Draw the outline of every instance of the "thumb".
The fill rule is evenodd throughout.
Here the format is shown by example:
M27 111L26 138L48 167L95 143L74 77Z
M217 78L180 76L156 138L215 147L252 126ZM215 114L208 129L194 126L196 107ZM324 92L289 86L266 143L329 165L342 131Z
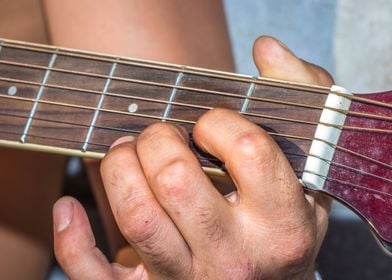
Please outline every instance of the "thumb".
M330 74L322 68L300 59L280 41L272 37L266 36L260 36L255 42L253 49L253 54L256 66L262 76L270 78L303 83L314 84L324 86L329 86L333 84L333 80Z
M142 279L144 271L142 266L135 268L126 268L119 265L111 265L100 250L96 246L95 241L87 215L81 204L72 197L63 197L56 202L53 208L54 236L54 244L55 254L58 261L67 275L72 279L77 280L81 279L85 280L94 279Z

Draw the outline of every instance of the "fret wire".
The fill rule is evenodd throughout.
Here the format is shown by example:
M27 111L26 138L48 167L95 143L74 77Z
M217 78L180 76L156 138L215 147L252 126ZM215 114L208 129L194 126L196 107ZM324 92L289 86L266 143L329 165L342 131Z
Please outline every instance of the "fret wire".
M375 128L366 128L351 126L333 125L328 123L320 122L314 122L280 117L268 115L245 112L244 111L243 115L247 116L277 120L297 123L309 125L315 125L322 124L327 126L334 127L340 129L346 129L362 131L369 132L392 133L392 130L379 129ZM134 99L154 102L159 103L167 104L167 101L141 97L116 94L108 92L105 94L109 96L129 98ZM84 92L95 94L102 94L98 91L80 89L61 86L57 86L49 84L45 84L44 87L49 87L54 88L65 89ZM172 102L172 105L175 105L193 108L208 110L215 108L206 106L189 104L176 102ZM37 85L41 86L42 84L34 82L30 82L12 79L6 79L0 78L0 81L10 81L24 84ZM3 96L0 95L0 97L7 98L14 98L23 100L27 101L31 101L34 99L23 99L23 97L19 97ZM136 114L136 116L144 117L159 118L159 117L148 115L141 115ZM63 103L63 106L71 105L69 106L74 107L77 105L73 104ZM114 113L120 113L125 114L129 112L114 111ZM52 102L44 100L45 103ZM184 122L188 122L185 120L178 120ZM94 107L90 107L87 109L91 109ZM82 108L83 106L79 107Z
M46 83L50 73L52 67L53 67L57 57L57 53L53 53L50 59L49 64L47 68L41 83L42 84L38 90L37 95L33 104L30 114L28 118L20 140L23 143L25 143L29 130L30 129L33 117L36 111L43 92L45 83Z
M246 112L243 113L243 115L254 117L270 119L285 121L313 125L318 125L320 122L314 122L296 119L285 118L276 116L261 114ZM137 96L120 94L108 92L107 91L106 96L116 97L128 99L132 99L151 102L164 104L168 104L168 101L158 99L148 98ZM63 86L59 86L50 84L45 84L45 87L60 89L68 90L87 93L100 95L102 93L98 91L82 89ZM170 103L173 105L192 108L197 109L210 110L215 107L176 102L174 101ZM37 86L42 85L39 83L13 79L5 79L0 77L0 81L14 82L17 83L33 85ZM324 125L340 128L340 126L329 124Z
M175 88L180 90L184 90L214 95L230 97L242 99L244 98L242 94L224 92L220 91L204 89L182 86L177 86L169 84L157 82L136 79L126 78L114 76L112 80L139 84L153 86L168 88ZM313 109L323 110L326 107L299 103L284 101L273 99L258 97L249 97L249 99L258 101L291 106ZM106 75L70 70L63 69L59 68L52 68L51 71L82 76L97 78L107 79L109 77ZM0 63L17 66L23 67L44 70L48 68L44 66L33 65L15 62L0 60ZM328 108L335 111L343 111L333 108ZM346 111L343 112L346 113Z
M315 175L325 178L327 180L331 181L335 181L345 185L348 185L352 187L361 189L367 191L374 192L381 195L392 196L392 194L390 194L386 192L373 189L372 189L368 187L355 184L355 185L347 181L344 181L331 178L327 176L324 176L316 174ZM46 139L55 140L73 143L75 142L77 143L81 143L80 141L76 141L67 139L56 138L52 137L42 136L30 135L33 137L41 138ZM94 143L90 142L90 144L99 146L103 146L107 148L111 147L110 146L110 145ZM296 173L301 173L304 171L298 170L292 170ZM14 134L9 132L3 131L0 130L0 133ZM201 158L196 155L197 160L198 159L203 159ZM216 167L214 167L218 169L220 168ZM69 149L72 150L76 150L74 149Z
M128 115L146 118L151 119L162 120L162 117L143 114L126 112L101 108L99 111L118 114L121 115ZM97 108L86 106L73 104L69 104L60 102L56 102L44 100L40 100L39 103L69 107L90 110L94 110ZM266 132L271 135L281 136L289 138L305 140L310 141L314 140L311 138L301 136L285 134L276 133L270 132ZM34 99L27 98L15 96L8 96L0 95L0 98L5 98L26 101L34 102L36 100ZM178 122L176 123L193 124L193 125L197 122L188 120L172 118L168 118L165 120L169 121Z
M323 124L324 125L341 129L355 130L360 131L369 132L392 133L392 130L388 130L382 129L361 127L336 125L320 122L315 122L307 121L296 119L292 119L280 117L269 115L244 112L238 112L246 116L269 119L285 121L304 124L313 125ZM168 102L164 100L155 99L129 95L119 94L108 92L107 91L106 96L108 96L128 99L132 99L157 103L168 104ZM87 93L100 95L102 93L98 91L69 87L50 84L45 84L44 87L67 90ZM190 104L178 102L172 102L172 105L180 106L197 109L210 110L215 107L207 106ZM33 82L14 79L0 77L0 81L12 82L31 85L36 86L41 86L42 84L37 82ZM379 119L389 121L387 120L392 120L392 118L382 118L381 115ZM359 114L359 116L372 117L367 114Z
M348 166L337 163L330 160L326 160L321 158L316 155L309 154L300 154L288 152L283 152L287 158L289 156L301 157L305 158L311 155L320 159L332 165L339 166L337 167L348 169L348 170L372 177L390 183L392 182L389 178L382 177L372 173L367 172ZM104 130L119 131L127 133L139 134L143 131L127 129L111 127L101 126L96 125L93 127ZM63 121L53 120L42 118L34 117L34 120L38 120L43 121L54 123L66 124L83 127L89 127L89 125L79 124L76 125L75 123ZM26 117L14 114L8 114L0 112L0 116L1 115L16 117L20 118L24 118ZM110 145L94 143L89 141L89 144L100 145L102 146L105 145L110 148ZM205 156L206 159L210 160L219 161L218 159ZM194 142L192 135L190 135L190 141ZM283 137L282 135L272 135L270 136ZM39 137L41 136L33 135L35 137ZM77 141L77 143L82 143L81 141ZM9 133L13 134L17 135L17 133ZM9 132L4 132L7 133ZM319 174L314 174L317 175Z
M295 139L310 141L317 140L325 143L336 149L342 150L352 154L358 157L377 163L386 167L391 168L391 166L386 163L384 163L366 156L341 147L337 145L333 145L322 139L314 138L316 137L310 138L301 136L269 132L267 131L266 133L272 136L277 136ZM70 104L66 104L64 103L41 100L40 103L56 105L68 107L71 107L92 110L96 108L92 107ZM119 111L104 109L99 109L101 111L120 114L127 115L133 115L152 119L156 119L161 120L162 118L160 117L141 114L132 113L128 113ZM8 98L27 101L35 101L37 100L27 98L12 96L6 96L0 95L0 98ZM179 119L170 118L166 119L175 122L193 124L193 125L197 122L193 121L188 121Z
M61 50L61 55L72 57L83 58L96 61L111 62L119 58L122 64L162 70L173 71L177 72L178 69L185 68L184 74L193 74L201 76L210 77L249 83L252 81L252 77L245 75L213 70L206 69L159 62L150 61L139 59L134 59L127 57L104 54L64 48L56 48ZM296 82L291 82L282 80L260 77L258 77L256 83L259 84L301 90L313 93L314 94L322 94L327 95L331 92L329 87L314 85ZM30 43L7 40L6 47L27 50L44 53L53 53L53 51L44 50L25 46L37 46L51 50L57 47L52 46L48 46ZM392 105L383 102L355 96L348 96L338 92L334 92L335 95L341 96L350 99L385 107L392 108ZM13 44L25 44L21 46L13 45Z
M106 81L97 105L89 128L83 145L82 147L82 151L86 153L88 145L93 129L93 128L98 118L99 112L102 106L103 102L111 81L111 79L113 76L117 66L117 62L114 62L110 70L108 79Z
M171 108L174 101L177 93L177 89L176 86L179 86L181 83L184 75L181 71L180 73L178 73L175 83L175 84L172 90L168 101L166 106L162 117L163 117L162 121L165 122L170 113Z
M245 98L241 107L240 113L246 113L247 110L249 105L249 98L253 96L252 95L255 89L255 83L253 82L251 82L246 94ZM254 77L254 79L257 79L257 77Z
M382 180L388 182L392 182L392 181L387 178L381 177L377 175L367 172L348 166L336 163L332 161L319 158L328 163L356 172L373 177L377 179ZM128 133L140 134L142 131L126 129L117 128L113 127L104 127L96 125L95 128L99 128L105 130L121 131ZM43 118L34 117L34 120L38 120L43 121L55 123L75 125L83 127L88 127L87 125L79 124L74 124L76 123L55 120L51 120ZM312 154L299 154L287 152L283 152L286 157L294 156L297 157L301 157L305 158ZM4 114L0 112L0 115L12 116L14 117L25 118L24 116L20 116L13 114ZM103 146L110 147L110 145L91 142L88 143L90 144ZM204 158L211 161L219 161L218 159L205 156ZM58 140L67 141L67 139L61 138L63 139L50 137L51 139ZM29 134L31 136L43 138L43 136ZM5 133L17 135L17 133L8 132L2 131ZM72 141L78 143L83 143L80 141ZM193 141L192 136L190 136L190 140ZM318 156L314 156L318 158ZM48 138L49 140L49 137L45 137ZM319 174L314 174L317 175Z
M136 134L140 134L144 131L140 130L137 130L127 129L112 127L101 126L95 125L94 128L103 129L101 130L119 131L127 133ZM81 124L76 124L71 122L55 120L48 119L44 118L34 117L33 120L43 121L51 123L65 124L80 127L89 127L89 125ZM305 158L308 156L304 154L299 154L287 152L283 152L286 156L290 156L301 157ZM8 114L0 112L0 115L8 116L25 119L27 117L19 115L13 114ZM11 134L16 135L18 135L18 133L2 131L2 132ZM218 159L209 157L205 157L206 159L211 160L215 160L219 161ZM29 136L40 137L42 138L43 136L29 134ZM190 134L190 141L194 142L193 141L193 139L191 135ZM110 148L110 145L106 144L99 144L101 145L105 145ZM84 143L81 141L75 141L78 143ZM93 142L89 142L89 144L94 144Z
M339 129L345 129L372 132L388 133L392 133L392 130L379 129L373 128L368 128L349 126L344 126L327 124L322 122L312 122L295 119L290 119L268 115L251 113L245 112L247 113L242 113L243 115L261 118L272 119L293 122L306 124L313 125L323 124L327 126L335 127ZM167 104L167 101L156 99L140 97L136 96L119 94L107 92L106 95L109 96L146 101L150 101L150 102ZM54 85L50 84L44 84L45 87L60 89L75 91L93 94L101 94L101 92L92 90L82 89L63 86ZM213 107L207 106L198 105L176 102L172 102L173 105L182 106L192 108L208 110L213 109ZM42 84L35 82L6 78L1 78L0 76L0 81L12 82L31 85L37 86L41 86ZM359 114L352 114L367 117L376 117L368 114ZM379 115L379 119L386 120L392 120L392 118L383 118Z
M265 98L255 97L249 97L250 100L261 102L267 102L277 104L300 107L311 109L316 109L320 110L327 109L337 112L357 116L361 116L385 120L392 121L392 117L377 115L370 114L361 112L355 112L337 109L326 106L321 107L319 106L310 105L292 102L288 102ZM215 95L224 96L243 99L242 95L209 90L200 89L196 88L179 86L155 82L133 79L124 78L116 77L112 77L112 80L115 80L133 83L155 86L160 87L171 88L175 88L183 90L193 91L198 92ZM68 74L72 74L90 76L97 78L108 78L108 76L99 74L95 74L54 68L52 71L63 72ZM20 63L11 62L0 60L0 63L10 64L22 67L32 68L45 69L45 67ZM31 84L35 82L20 81L13 79L7 79L17 81L21 83L29 83ZM79 89L79 91L93 92L91 90ZM0 76L0 80L8 80L3 78L2 78ZM67 88L65 87L57 86L60 88ZM333 94L339 95L337 92Z
M182 69L184 69L183 73L188 74L193 74L202 76L249 83L252 79L252 76L227 72L187 66L157 62L120 56L115 56L111 55L64 48L57 48L62 51L59 54L66 56L87 59L91 60L111 63L116 59L120 58L120 64L141 67L150 68L158 70L164 70L172 72L177 72ZM317 94L329 94L330 88L323 86L308 84L296 82L292 82L269 78L262 77L258 77L256 83L258 84L274 86L280 87L284 85L287 88L303 90ZM25 47L28 45L38 45L29 43L31 44L24 43L25 46L17 46L12 44L11 40L8 40L11 44L7 43L6 47L44 53L49 53L53 52L32 47ZM46 46L40 45L41 49L43 47L53 50L54 46Z

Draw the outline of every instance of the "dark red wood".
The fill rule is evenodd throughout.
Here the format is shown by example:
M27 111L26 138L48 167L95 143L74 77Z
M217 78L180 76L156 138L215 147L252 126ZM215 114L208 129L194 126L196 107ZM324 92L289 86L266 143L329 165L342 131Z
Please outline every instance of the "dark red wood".
M355 210L365 219L370 223L376 233L387 248L391 248L392 240L392 169L381 164L376 163L341 150L336 150L333 160L334 164L344 165L359 170L347 169L332 164L328 177L324 190L347 204ZM391 165L392 163L392 133L386 133L357 131L353 130L343 129L338 146L351 150L379 161ZM348 115L345 124L347 126L351 126L392 130L392 122L387 120L382 120L375 118ZM386 107L374 105L358 101L353 101L350 108L351 112L361 112L388 117L392 117L392 109ZM380 101L388 104L392 104L392 91L377 94L355 95L357 96ZM375 176L368 175L367 173L375 174Z

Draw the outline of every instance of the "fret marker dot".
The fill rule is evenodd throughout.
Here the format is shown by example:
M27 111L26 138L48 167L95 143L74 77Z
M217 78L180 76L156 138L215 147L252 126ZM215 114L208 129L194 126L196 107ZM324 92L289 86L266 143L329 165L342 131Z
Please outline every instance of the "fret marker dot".
M17 92L17 87L13 86L12 86L8 88L8 95L12 96L16 94Z
M135 103L133 103L129 105L128 108L128 112L133 113L135 113L138 109L138 105Z

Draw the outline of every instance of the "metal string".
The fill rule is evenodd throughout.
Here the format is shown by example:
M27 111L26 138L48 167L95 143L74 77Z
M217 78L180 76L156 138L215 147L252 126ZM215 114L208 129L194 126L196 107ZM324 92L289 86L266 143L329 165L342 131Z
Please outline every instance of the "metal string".
M361 170L348 166L344 165L320 158L322 160L332 165L338 166L338 167L346 169L365 175L381 180L385 181L392 184L392 180ZM95 125L92 127L105 130L119 131L134 134L139 134L143 131L120 128L111 127ZM44 118L35 117L32 119L54 123L65 124L87 128L91 125L80 124L76 124L72 122L61 121L57 120L52 120ZM305 158L312 154L299 154L287 152L282 152L288 157L292 156L297 157L301 157ZM210 157L209 155L205 155L204 158L210 161L214 161L220 163L222 162L216 158ZM24 118L26 117L14 114L9 114L0 112L0 115L16 117L20 118ZM109 149L110 145L98 143L90 142L86 142L89 144L103 146ZM30 136L42 138L44 136L40 136L29 134ZM190 141L194 142L193 141L192 135L190 135ZM75 141L69 140L76 143L81 143L81 141ZM52 138L55 140L61 140L60 138ZM9 133L12 134L18 135L20 134L14 133ZM50 137L46 137L47 139L51 139ZM318 156L312 155L313 156L319 158ZM63 140L67 139L62 139Z
M13 45L3 40L0 45L11 48L27 50L49 54L59 51L58 54L65 56L81 58L98 61L108 62L113 63L117 61L121 64L137 66L154 69L172 71L176 72L180 71L189 74L195 74L201 76L210 77L243 82L276 86L283 86L287 88L300 89L316 94L321 94L328 95L330 90L329 87L290 82L265 78L261 77L255 80L254 77L225 72L216 71L179 65L161 63L118 56L113 56L83 51L78 51L70 49L46 46L45 47L50 50L45 50L35 47L28 47L28 45L33 46L35 45L25 43L21 46ZM380 106L392 108L392 104L356 96L349 96L334 91L334 94L343 96L349 99Z
M160 87L198 92L214 95L230 97L235 98L244 99L247 98L243 95L235 93L231 93L220 91L197 88L178 85L135 79L113 76L112 80L146 85ZM392 121L392 117L371 114L359 112L354 112L342 110L325 106L318 106L300 103L283 101L272 99L252 96L246 99L255 101L286 105L320 110L328 109L345 114L360 116L370 117L379 119L390 120ZM51 71L74 75L104 79L109 79L108 75L99 74L56 68L51 68ZM48 67L22 63L0 60L0 63L10 65L21 67L44 70L47 70ZM383 106L392 108L392 104L383 103ZM348 95L341 94L333 92L348 99ZM360 98L363 102L368 99Z
M351 126L338 125L334 125L322 122L317 122L294 119L262 114L247 112L237 112L243 115L253 117L269 119L299 123L309 125L316 125L322 124L326 126L334 127L340 129L356 130L360 131L371 132L392 133L392 130ZM47 83L44 85L38 82L33 82L21 80L17 79L5 78L0 77L0 81L13 82L23 84L27 84L37 86L44 86L42 87L82 92L89 94L101 95L102 93L98 91L78 88L48 84ZM105 95L113 97L135 100L146 101L155 103L168 104L170 103L166 100L162 100L137 96L127 95L114 93L110 92L106 92ZM209 110L215 108L210 106L198 105L188 103L176 102L174 101L169 104L196 109ZM332 108L328 108L332 110L340 111ZM290 103L285 105L291 105Z
M367 191L376 193L380 195L384 195L392 198L392 194L383 191L372 189L368 187L360 185L353 184L349 182L331 178L332 177L318 175L326 180L335 181L341 184L350 186L351 187L361 189ZM66 142L70 143L74 143L83 144L83 142L81 141L77 141L68 139L53 137L46 136L42 136L31 134L28 135L37 138L53 140ZM108 148L111 146L109 145L91 142L88 143L90 144L100 146L102 146ZM19 135L15 133L5 132L0 130L0 133L5 133L17 135ZM292 170L296 173L301 173L304 171L296 170ZM204 159L196 155L194 156L199 160Z
M339 145L332 145L324 140L315 138L315 137L312 138L294 135L284 134L279 133L267 132L268 134L273 135L296 139L306 140L309 141L318 140L326 143L334 148L343 150L351 153L357 156L380 164L391 169L392 167L390 164L384 163L366 156L338 146ZM91 110L95 110L98 108L92 107L65 103L43 100L39 100L28 98L14 96L10 96L0 95L0 98L4 98L35 102L36 101L43 104L56 105L81 109ZM163 117L159 116L155 116L137 113L125 112L115 110L100 108L99 111L104 112L112 113L122 115L128 115L150 119L154 119L162 121ZM197 122L188 120L173 118L166 118L167 121L171 121L180 123L191 124L193 125Z

